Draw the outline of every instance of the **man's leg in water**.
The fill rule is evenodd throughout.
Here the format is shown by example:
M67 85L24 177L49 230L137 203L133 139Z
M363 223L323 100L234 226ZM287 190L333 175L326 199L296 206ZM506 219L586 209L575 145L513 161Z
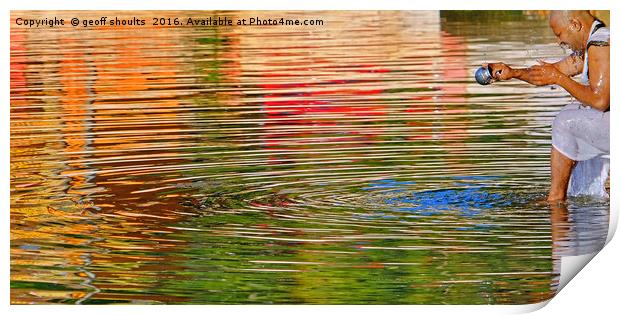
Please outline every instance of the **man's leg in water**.
M553 147L552 148L550 160L551 168L551 185L547 200L550 201L556 202L565 200L571 173L575 162L567 157L565 156Z

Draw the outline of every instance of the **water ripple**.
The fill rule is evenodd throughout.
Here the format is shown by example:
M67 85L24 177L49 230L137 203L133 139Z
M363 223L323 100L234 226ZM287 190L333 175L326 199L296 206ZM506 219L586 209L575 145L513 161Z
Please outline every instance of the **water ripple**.
M328 21L320 28L185 27L135 28L33 29L11 26L11 303L109 304L116 303L158 304L315 303L342 304L514 304L539 302L555 295L559 273L557 265L561 256L597 251L607 236L608 202L573 201L566 210L536 203L545 195L549 174L550 124L556 112L570 100L565 91L510 82L483 87L472 81L472 71L484 61L501 60L521 66L539 58L555 59L562 55L544 17L535 12L499 14L490 10L484 18L471 19L466 13L421 11L306 12ZM156 15L253 17L265 12L180 12L160 12ZM83 18L126 12L80 12ZM301 12L269 12L289 19ZM27 16L44 16L46 12L28 12ZM57 11L58 18L76 13Z

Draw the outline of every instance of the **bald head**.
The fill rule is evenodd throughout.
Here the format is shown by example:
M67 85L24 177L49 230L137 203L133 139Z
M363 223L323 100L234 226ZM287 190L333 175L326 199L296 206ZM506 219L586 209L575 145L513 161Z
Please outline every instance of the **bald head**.
M567 26L571 21L576 20L580 22L585 24L586 23L591 22L596 18L587 10L553 10L550 14L550 23L555 23L559 26Z
M551 28L560 41L560 45L569 47L574 51L584 51L590 28L595 19L595 18L588 10L564 10L562 11L551 11L549 22Z

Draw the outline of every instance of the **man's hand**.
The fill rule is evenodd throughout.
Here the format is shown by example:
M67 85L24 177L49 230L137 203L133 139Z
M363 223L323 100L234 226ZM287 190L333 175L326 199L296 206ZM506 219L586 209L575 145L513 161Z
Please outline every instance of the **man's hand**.
M535 85L540 86L558 84L560 78L565 75L559 71L553 64L547 63L538 59L539 65L532 66L529 70L529 78L528 82Z
M509 67L509 66L505 64L500 62L501 63L493 63L482 65L488 67L489 67L492 72L491 74L494 79L499 80L508 80L513 78L513 69Z

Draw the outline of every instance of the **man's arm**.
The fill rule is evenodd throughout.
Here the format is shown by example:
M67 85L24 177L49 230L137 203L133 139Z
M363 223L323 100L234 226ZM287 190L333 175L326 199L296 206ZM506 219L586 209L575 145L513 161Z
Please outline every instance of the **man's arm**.
M532 77L532 73L533 67L529 67L531 68L513 69L511 70L510 74L509 79L515 78L526 82L532 84L537 84L533 81Z
M584 65L583 54L574 53L553 64L560 72L570 77L574 76L581 73Z
M566 57L555 63L547 63L540 60L539 59L539 63L546 65L551 65L557 69L558 71L566 76L571 77L581 73L583 68L584 62L582 55L574 53ZM534 68L528 68L524 69L512 69L517 70L515 74L515 78L520 79L527 82L532 84L536 84L536 82L531 82L532 80L530 75L530 71Z
M553 83L561 86L574 97L581 102L599 110L604 111L608 109L610 105L610 50L609 46L591 46L588 50L589 57L588 64L590 85L584 85L573 80L569 77L563 74L558 77L557 82Z
M528 68L514 69L502 63L493 63L488 65L491 68L493 77L498 80L508 80L514 78L524 81L531 84L536 84L530 77L530 73L536 66ZM583 60L581 55L574 53L551 65L552 65L560 72L571 77L580 73L583 68Z
M609 64L610 57L609 52L609 46L591 46L588 51L589 57L588 65L590 85L584 85L571 79L570 76L575 72L571 71L571 63L565 59L555 64L541 62L541 65L537 65L524 69L513 69L502 63L489 64L492 70L492 74L495 79L502 80L507 80L512 78L516 78L538 86L556 84L561 86L574 97L581 102L599 110L604 111L608 109L610 105Z

